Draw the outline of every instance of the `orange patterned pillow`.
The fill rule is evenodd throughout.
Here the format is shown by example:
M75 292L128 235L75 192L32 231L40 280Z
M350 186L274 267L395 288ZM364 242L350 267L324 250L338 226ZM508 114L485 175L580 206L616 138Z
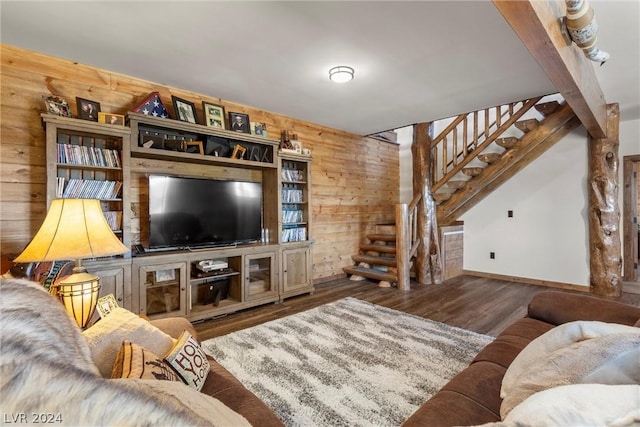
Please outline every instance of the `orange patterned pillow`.
M133 378L152 379L174 381L182 381L167 363L153 353L134 343L124 340L116 358L113 368L111 378Z

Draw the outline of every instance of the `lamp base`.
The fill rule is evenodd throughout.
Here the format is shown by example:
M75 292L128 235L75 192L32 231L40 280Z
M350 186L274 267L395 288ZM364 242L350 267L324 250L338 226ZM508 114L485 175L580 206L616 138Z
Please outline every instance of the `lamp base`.
M74 269L74 273L58 282L57 287L57 293L65 308L71 317L75 320L79 327L84 329L94 314L100 288L99 277L83 272L77 271L85 268L78 267Z

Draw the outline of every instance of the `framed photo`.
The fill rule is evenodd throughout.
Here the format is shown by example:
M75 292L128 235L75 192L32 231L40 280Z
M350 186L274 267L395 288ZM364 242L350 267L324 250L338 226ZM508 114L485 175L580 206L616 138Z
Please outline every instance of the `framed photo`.
M99 112L98 115L98 122L101 123L124 126L125 124L125 119L124 115L122 115L107 113Z
M238 132L250 134L251 132L250 127L249 116L246 114L233 112L229 112L230 130Z
M57 96L53 96L43 95L43 97L48 113L65 117L72 117L70 107L66 100L62 98Z
M234 159L243 159L244 156L246 152L246 148L245 147L240 145L236 145L232 153L231 158Z
M266 124L261 122L250 122L251 124L251 133L254 135L258 136L267 137L267 135Z
M98 114L100 111L100 104L97 102L77 97L76 97L78 116L81 119L89 120L94 121L98 121Z
M208 103L204 101L202 103L203 107L205 124L206 126L224 129L226 129L225 122L225 110L224 106Z
M164 269L160 270L156 270L155 273L155 281L156 283L160 282L164 282L171 281L175 280L175 269Z
M172 100L175 112L177 119L183 121L195 124L198 124L197 119L195 107L194 103L177 97L172 95Z
M97 302L96 309L101 318L105 317L112 312L115 308L119 307L115 298L113 294L110 294L98 299Z

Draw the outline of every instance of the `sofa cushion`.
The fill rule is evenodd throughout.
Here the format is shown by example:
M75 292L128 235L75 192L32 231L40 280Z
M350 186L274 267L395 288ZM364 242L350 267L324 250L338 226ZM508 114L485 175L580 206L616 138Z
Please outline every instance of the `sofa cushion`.
M166 362L172 367L184 383L197 390L202 388L209 372L210 368L206 355L195 338L193 338L189 332L185 331L180 337L168 354L165 357Z
M449 427L453 425L462 426L480 424L499 421L499 416L473 399L448 390L444 390L439 392L421 406L406 420L402 424L403 427Z
M124 340L126 339L143 347L155 354L163 356L170 351L174 343L173 339L168 335L153 326L147 321L123 308L117 307L110 314L82 333L88 344L94 362L104 378L110 378L116 357Z
M472 363L482 361L495 363L505 368L506 369L521 351L526 347L529 342L527 339L515 336L503 336L501 335L485 347L477 354Z
M113 367L111 378L129 378L150 379L174 381L181 381L171 367L161 358L137 344L124 340Z
M210 366L210 372L205 382L201 392L218 399L231 409L241 414L254 426L267 427L283 427L283 423L268 406L253 393L245 387L226 369L209 356L207 356Z
M503 377L507 369L493 362L477 362L472 364L448 382L442 389L460 394L476 402L499 417L501 401L499 394L500 386Z
M532 340L552 329L556 326L547 322L532 318L526 317L518 320L507 327L499 336L513 336L525 338L528 342Z

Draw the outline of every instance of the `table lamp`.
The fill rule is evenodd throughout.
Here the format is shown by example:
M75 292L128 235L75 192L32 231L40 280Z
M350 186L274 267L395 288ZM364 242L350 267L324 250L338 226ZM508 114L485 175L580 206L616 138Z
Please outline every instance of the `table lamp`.
M42 225L30 243L13 262L39 262L44 261L75 260L73 274L58 282L56 292L67 311L75 320L80 328L84 328L94 313L100 288L99 277L89 274L82 264L82 259L123 254L129 251L115 235L105 219L99 200L89 199L54 199Z

